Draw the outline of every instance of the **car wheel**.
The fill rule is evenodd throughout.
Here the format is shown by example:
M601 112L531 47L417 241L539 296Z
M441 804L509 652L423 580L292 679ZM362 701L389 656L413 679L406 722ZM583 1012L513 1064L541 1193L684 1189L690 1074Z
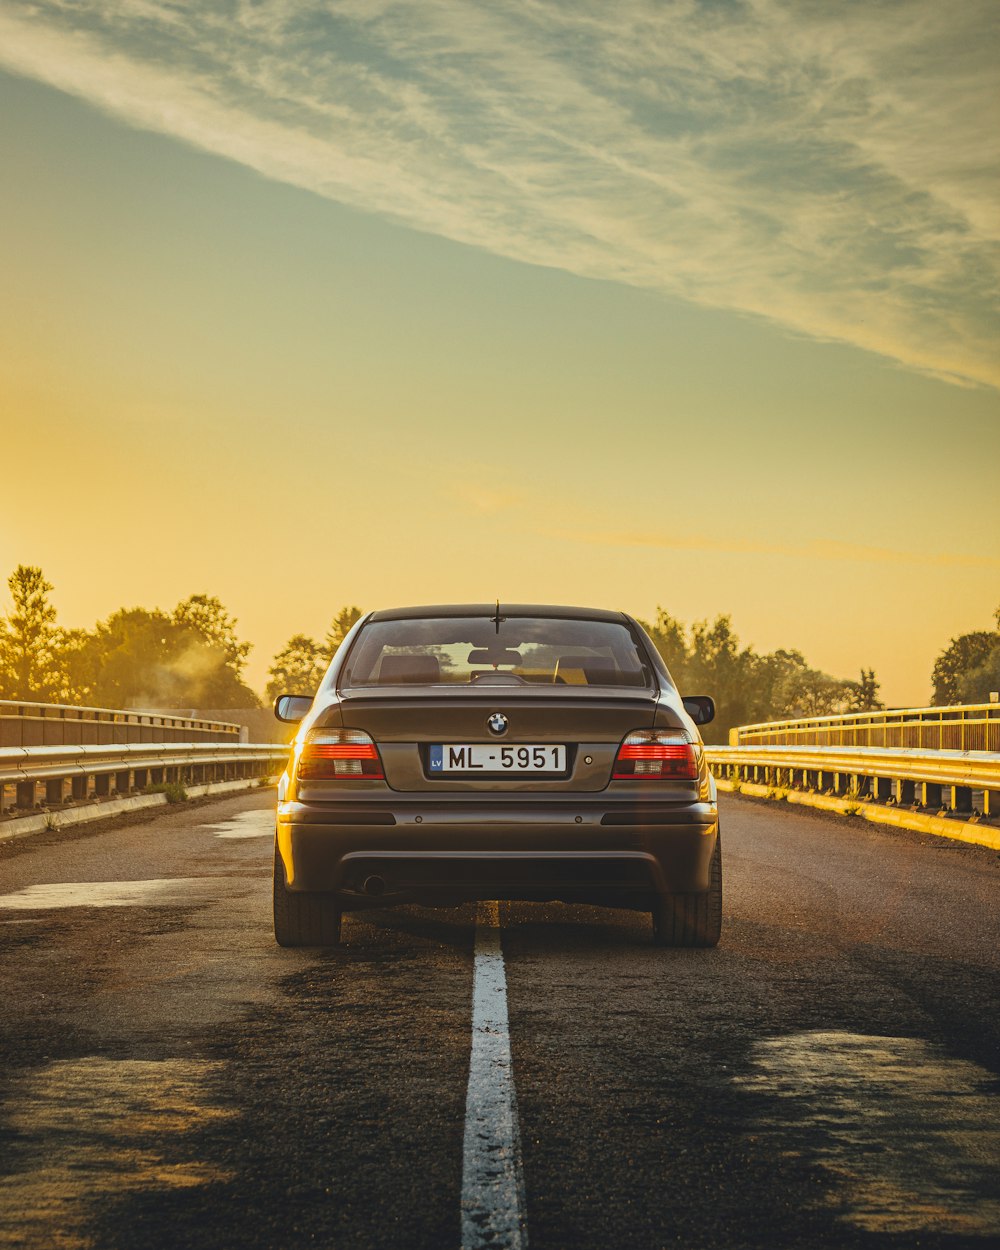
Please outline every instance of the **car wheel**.
M275 847L273 867L273 914L275 939L282 947L333 946L339 944L341 929L341 911L333 898L325 894L293 892L287 889L283 861Z
M654 944L662 946L673 947L713 947L718 944L721 933L722 909L722 870L721 835L717 835L716 844L711 863L709 889L703 893L662 895L653 911Z

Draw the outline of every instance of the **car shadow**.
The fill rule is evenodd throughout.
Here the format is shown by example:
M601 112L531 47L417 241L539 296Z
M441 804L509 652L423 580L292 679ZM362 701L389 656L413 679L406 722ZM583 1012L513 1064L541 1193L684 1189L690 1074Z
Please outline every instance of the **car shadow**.
M579 904L512 902L501 904L501 926L505 948L520 953L557 953L570 950L576 951L652 945L652 928L650 915L646 912Z
M471 950L474 943L476 909L474 903L450 908L431 908L408 905L382 909L374 909L344 913L343 943L353 946L366 942L365 928L373 928L379 932L420 939L442 945Z

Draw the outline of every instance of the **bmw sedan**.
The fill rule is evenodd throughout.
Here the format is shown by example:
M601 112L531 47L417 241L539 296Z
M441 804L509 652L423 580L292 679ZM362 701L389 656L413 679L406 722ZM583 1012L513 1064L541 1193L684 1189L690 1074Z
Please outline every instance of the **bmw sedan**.
M284 694L274 702L278 719L301 723L279 791L274 869L275 939L283 946L332 945L339 940L342 912L400 903L447 905L478 899L559 900L651 911L655 941L668 946L710 947L719 941L722 905L721 851L715 785L704 759L698 726L715 716L711 697L682 698L652 642L637 622L621 612L549 606L500 604L420 607L376 611L362 618L343 640L316 695Z

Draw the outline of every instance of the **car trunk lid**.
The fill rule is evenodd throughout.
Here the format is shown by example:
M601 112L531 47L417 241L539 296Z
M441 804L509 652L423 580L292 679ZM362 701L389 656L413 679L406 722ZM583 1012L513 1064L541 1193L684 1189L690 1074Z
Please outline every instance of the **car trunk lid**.
M652 727L657 705L656 693L651 689L560 690L559 694L498 684L487 689L463 688L435 692L385 688L341 693L340 712L345 727L366 730L378 745L390 787L399 790L500 790L519 789L592 791L603 789L610 780L615 755L622 738L633 729ZM567 749L566 770L558 776L520 772L502 777L429 773L429 746L488 744L516 747L520 745L564 745ZM507 720L506 732L492 733L487 722L497 712Z

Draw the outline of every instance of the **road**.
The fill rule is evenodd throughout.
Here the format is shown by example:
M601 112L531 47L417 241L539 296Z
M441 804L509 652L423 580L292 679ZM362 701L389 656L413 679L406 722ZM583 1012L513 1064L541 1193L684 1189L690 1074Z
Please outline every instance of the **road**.
M716 952L654 949L648 916L587 908L501 904L493 972L504 982L526 1220L519 1233L532 1248L981 1247L1000 1245L1000 857L995 852L744 798L724 796L725 929ZM463 1160L472 1037L476 908L388 910L346 920L344 948L330 952L279 950L270 934L271 796L259 790L224 801L173 808L155 816L0 845L0 1084L0 1246L86 1250L192 1247L457 1247L462 1244Z

